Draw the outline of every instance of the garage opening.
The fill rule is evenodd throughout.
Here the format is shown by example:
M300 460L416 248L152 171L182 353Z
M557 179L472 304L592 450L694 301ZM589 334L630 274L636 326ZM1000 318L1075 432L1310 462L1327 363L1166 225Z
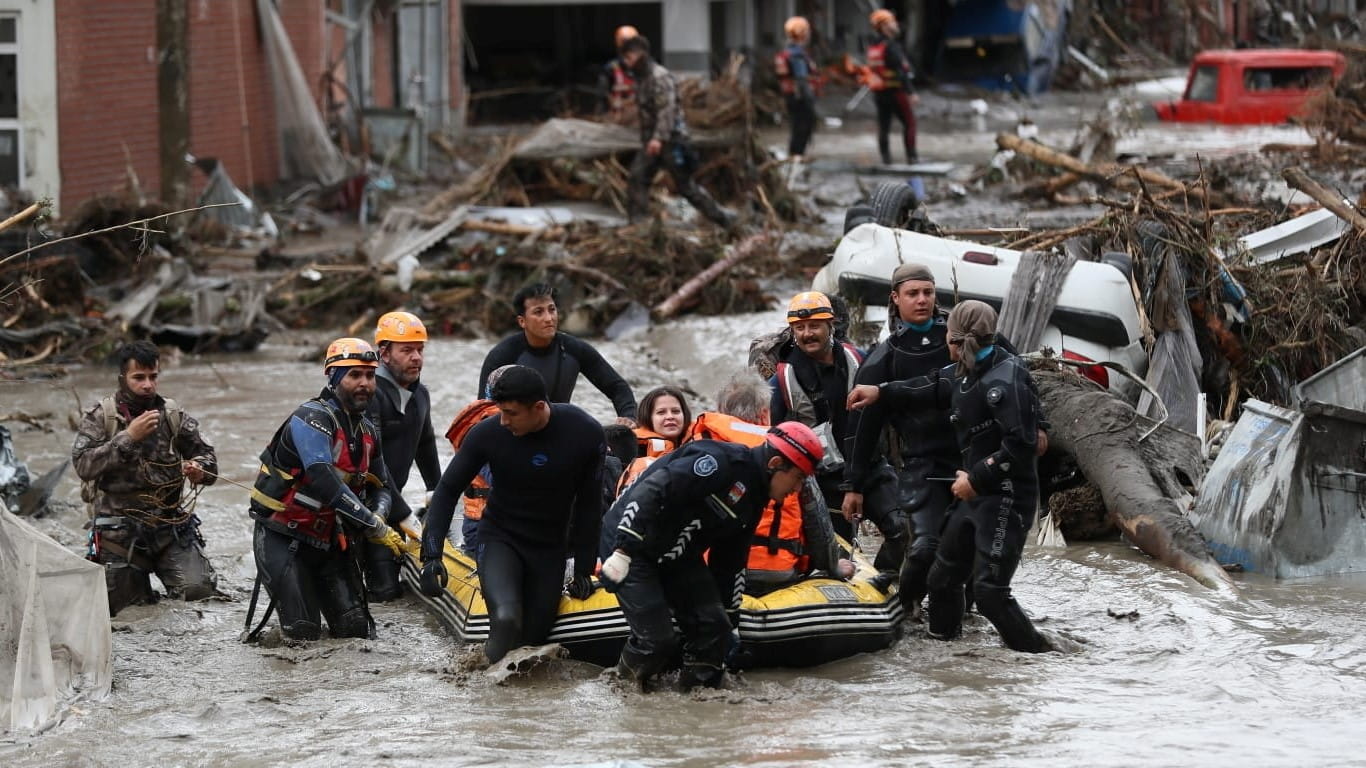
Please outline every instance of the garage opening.
M539 121L569 114L590 114L600 109L599 75L604 65L616 55L612 35L619 25L631 24L650 40L656 60L663 59L661 8L658 2L548 5L492 5L467 2L463 3L466 38L465 74L470 96L467 119L471 123Z

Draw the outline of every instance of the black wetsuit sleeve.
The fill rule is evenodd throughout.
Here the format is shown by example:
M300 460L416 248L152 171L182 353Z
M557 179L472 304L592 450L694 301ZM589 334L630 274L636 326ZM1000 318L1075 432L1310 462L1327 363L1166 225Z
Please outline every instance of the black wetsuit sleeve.
M429 411L422 425L422 431L418 441L416 458L416 462L423 479L425 489L430 490L435 488L441 477L441 472L434 432Z
M952 380L940 369L927 375L904 380L888 382L880 385L880 392L879 402L885 401L886 408L904 408L918 410L932 408L947 410L952 407Z
M914 93L913 78L914 74L908 57L900 42L894 39L888 41L885 54L889 65L894 66L901 74L900 78L903 90L909 93Z
M467 435L460 448L447 466L436 486L424 525L422 548L422 561L434 560L441 556L453 516L456 502L482 467L487 463L487 456L481 438L481 432L476 424Z
M887 422L888 406L883 396L878 401L865 408L854 417L846 452L845 480L853 491L863 493L877 450L878 437ZM884 345L874 349L855 376L856 385L878 385L888 381L891 375L889 362L892 356Z
M657 538L665 512L665 502L669 498L670 475L667 469L660 467L641 475L617 501L613 508L621 513L612 517L619 519L616 532L614 549L620 549L632 558L645 556L649 546Z
M1034 461L1037 442L1036 408L1028 373L1021 366L1011 365L1007 374L984 384L987 404L1002 433L1001 447L969 468L969 479L976 492L984 494L995 493L1011 475L1013 466L1027 466Z
M575 576L588 576L592 574L597 561L597 552L603 514L603 468L605 453L605 438L599 433L597 451L583 473L576 491L573 514L571 550L575 559Z
M732 628L738 628L738 616L745 585L745 570L749 549L757 524L757 515L754 520L737 534L728 537L713 544L708 555L708 564L717 588L717 592L731 620Z
M635 419L637 404L629 384L601 355L593 346L575 337L561 335L561 342L566 346L568 353L578 360L581 373L601 392L612 401L616 414L620 417Z

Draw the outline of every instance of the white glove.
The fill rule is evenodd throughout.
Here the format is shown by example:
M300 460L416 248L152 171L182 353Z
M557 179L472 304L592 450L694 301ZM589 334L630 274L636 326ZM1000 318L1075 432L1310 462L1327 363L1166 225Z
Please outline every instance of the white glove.
M601 575L605 578L618 584L622 583L626 577L631 563L631 557L618 549L602 564Z
M396 527L406 535L415 540L421 541L423 530L422 522L418 518L416 514L412 513L403 520L398 523Z

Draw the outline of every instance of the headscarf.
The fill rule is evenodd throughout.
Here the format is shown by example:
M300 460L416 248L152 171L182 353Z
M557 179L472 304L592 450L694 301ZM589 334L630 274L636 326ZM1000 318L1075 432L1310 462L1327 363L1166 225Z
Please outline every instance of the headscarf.
M995 343L995 333L997 321L997 313L989 304L975 300L966 300L955 305L949 315L947 322L947 337L950 344L961 343L956 370L957 376L965 376L973 370L977 362L978 353Z

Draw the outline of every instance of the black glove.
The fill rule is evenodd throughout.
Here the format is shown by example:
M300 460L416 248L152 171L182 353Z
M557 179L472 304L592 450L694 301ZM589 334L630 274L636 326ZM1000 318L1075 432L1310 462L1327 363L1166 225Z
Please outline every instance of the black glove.
M566 590L569 596L577 600L587 600L595 590L595 587L590 576L586 575L576 575L569 582Z
M422 569L420 580L420 589L424 595L435 598L442 594L447 583L448 577L444 564L439 558L424 563Z

